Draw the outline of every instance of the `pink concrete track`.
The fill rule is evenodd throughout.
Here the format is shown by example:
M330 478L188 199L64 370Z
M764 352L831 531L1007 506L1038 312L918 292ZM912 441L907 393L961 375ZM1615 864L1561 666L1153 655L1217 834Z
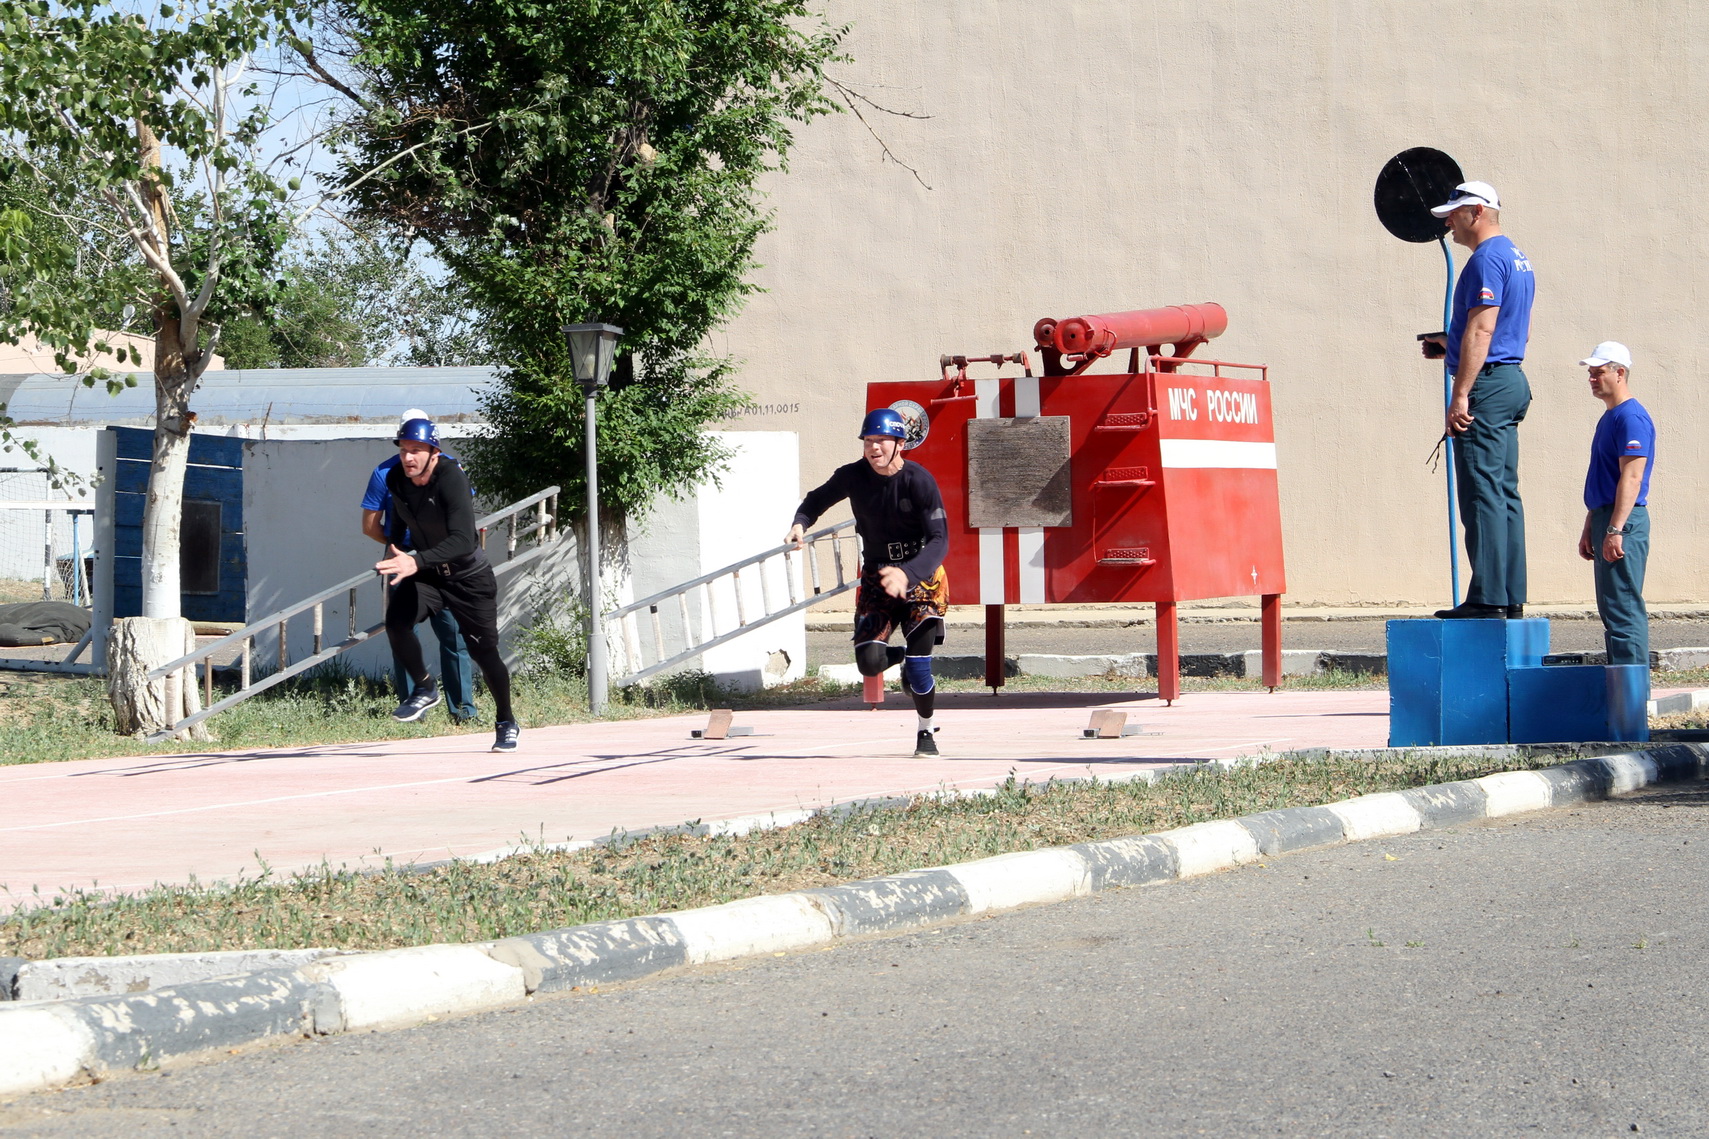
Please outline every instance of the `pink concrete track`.
M0 767L0 878L14 901L75 886L131 892L157 882L211 881L257 871L259 858L280 872L320 864L360 866L483 855L526 839L556 842L596 839L617 830L732 820L737 826L837 803L948 788L984 788L1007 777L1118 777L1175 763L1305 747L1381 747L1387 735L1387 693L1372 692L1191 693L1171 708L1149 699L1091 694L947 695L940 701L941 758L911 759L914 714L894 693L876 713L851 701L803 708L739 713L735 720L757 734L711 743L688 738L703 716L527 729L516 754L492 755L488 734L377 743ZM1119 708L1150 734L1104 741L1078 739L1092 708Z

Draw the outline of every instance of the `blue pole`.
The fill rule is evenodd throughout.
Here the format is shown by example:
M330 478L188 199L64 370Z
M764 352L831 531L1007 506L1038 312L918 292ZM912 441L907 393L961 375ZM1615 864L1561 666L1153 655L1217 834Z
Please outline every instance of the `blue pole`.
M1448 544L1450 563L1452 605L1457 607L1461 601L1457 548L1457 496L1455 462L1455 445L1452 435L1448 433L1445 445L1448 531ZM1439 238L1446 265L1443 326L1445 333L1450 326L1454 275L1454 260L1445 236ZM1453 373L1449 370L1445 356L1443 365L1444 379L1444 418L1452 398Z

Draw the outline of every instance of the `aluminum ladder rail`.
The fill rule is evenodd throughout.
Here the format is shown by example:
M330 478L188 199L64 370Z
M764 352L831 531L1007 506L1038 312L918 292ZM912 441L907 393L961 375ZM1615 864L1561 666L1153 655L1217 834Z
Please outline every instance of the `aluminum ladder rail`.
M384 620L364 630L355 627L359 589L370 584L381 590L382 613L390 591L378 574L370 569L252 623L198 650L148 672L148 680L166 680L166 705L169 710L181 705L179 686L188 678L193 684L196 664L203 664L204 709L146 737L149 742L161 742L280 683L356 647L384 630ZM558 529L558 486L553 486L476 520L484 549L488 531L507 522L506 561L494 567L496 576L507 575L556 549L563 533ZM242 649L238 692L214 703L212 656L240 645ZM252 680L253 641L258 634L276 629L279 639L277 670L260 679ZM324 605L343 594L347 602L348 626L346 638L330 645L325 645ZM291 619L306 613L311 615L312 654L292 664L289 658L289 626ZM517 556L519 542L534 536L534 547Z
M856 587L860 579L860 550L852 519L805 534L801 550L786 543L603 614L606 624L621 623L625 659L623 676L613 675L613 684L632 684L657 674L720 645ZM675 602L686 648L667 657L660 607ZM718 632L715 587L727 582L734 597L735 625ZM750 618L742 584L744 570L759 581L762 613ZM773 610L775 573L768 573L766 563L780 558L788 603ZM643 610L650 619L652 663L644 664L637 624ZM690 613L689 594L698 590L701 594L703 619L697 641ZM821 561L826 546L836 584L829 584L829 574L822 572Z

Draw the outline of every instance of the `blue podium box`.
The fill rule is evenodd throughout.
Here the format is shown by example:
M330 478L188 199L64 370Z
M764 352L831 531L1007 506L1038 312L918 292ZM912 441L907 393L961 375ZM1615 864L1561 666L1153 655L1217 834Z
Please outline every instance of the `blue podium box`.
M1509 720L1512 743L1542 743L1624 741L1641 742L1649 740L1647 705L1649 693L1649 669L1644 665L1520 667L1509 672Z
M1501 743L1508 740L1508 668L1539 665L1548 647L1548 620L1456 620L1412 619L1388 621L1386 625L1390 700L1390 747Z

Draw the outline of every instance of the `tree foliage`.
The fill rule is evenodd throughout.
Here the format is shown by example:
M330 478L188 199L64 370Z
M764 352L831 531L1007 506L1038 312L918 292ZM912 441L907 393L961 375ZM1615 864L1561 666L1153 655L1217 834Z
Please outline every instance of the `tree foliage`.
M40 197L40 209L15 204L0 214L0 336L13 343L30 333L54 350L60 368L72 372L102 346L100 331L129 305L155 335L156 420L153 467L143 521L143 614L167 618L179 614L178 530L193 393L226 318L266 297L275 284L273 265L291 227L295 179L274 173L263 152L271 114L252 72L252 57L294 27L293 0L210 0L209 6L179 8L169 1L150 11L102 0L0 0L0 183Z
M562 0L549 4L491 0L337 0L331 22L345 38L303 46L309 69L349 94L356 108L346 121L344 181L361 216L421 238L470 289L507 371L487 410L496 432L468 451L484 487L517 496L559 482L578 500L583 468L583 397L573 381L561 326L598 319L625 327L623 364L599 407L602 504L627 513L641 512L659 490L679 491L715 472L724 456L703 441L702 429L746 400L731 384L731 362L706 355L705 336L736 311L749 291L754 244L768 223L756 180L785 161L796 126L832 109L822 74L841 37L799 0Z
M268 303L232 320L222 332L222 352L229 368L359 367L380 365L453 366L491 363L491 354L484 337L485 326L456 277L431 276L406 245L384 233L340 225L321 228L293 242L284 255L277 289Z

